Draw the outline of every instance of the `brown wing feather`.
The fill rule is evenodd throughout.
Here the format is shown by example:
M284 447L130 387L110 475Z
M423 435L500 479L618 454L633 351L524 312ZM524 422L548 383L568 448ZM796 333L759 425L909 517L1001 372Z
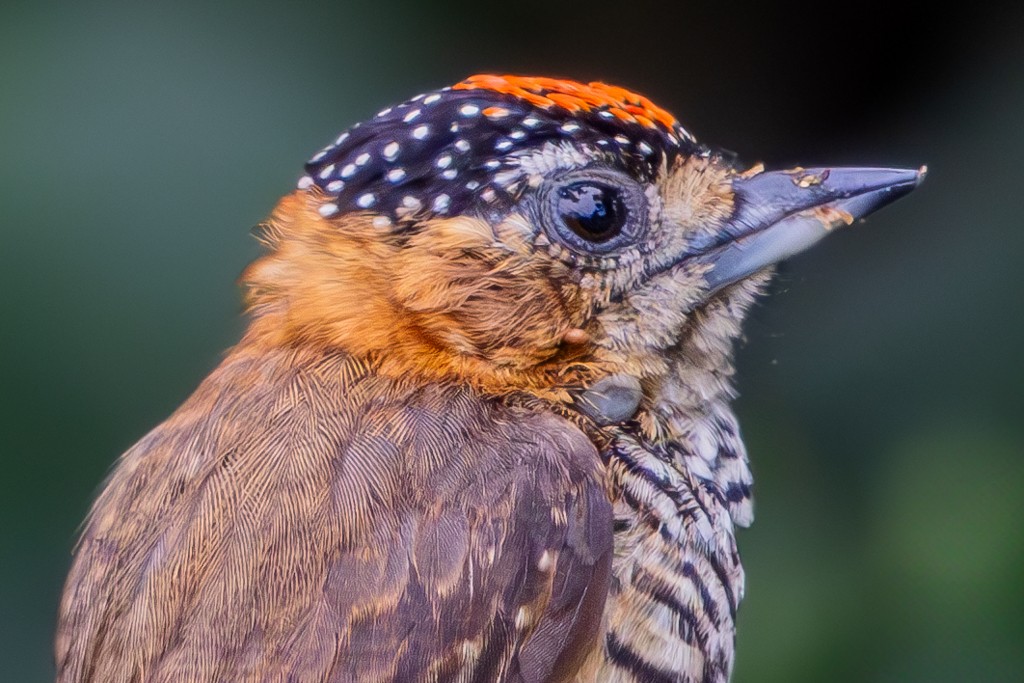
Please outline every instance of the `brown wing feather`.
M611 519L598 452L579 430L560 418L476 396L463 388L406 384L382 379L361 364L341 358L310 360L281 352L276 358L248 359L243 349L227 360L180 410L123 457L88 521L66 586L57 641L58 679L63 682L124 681L542 681L569 678L595 636L605 600L611 551Z

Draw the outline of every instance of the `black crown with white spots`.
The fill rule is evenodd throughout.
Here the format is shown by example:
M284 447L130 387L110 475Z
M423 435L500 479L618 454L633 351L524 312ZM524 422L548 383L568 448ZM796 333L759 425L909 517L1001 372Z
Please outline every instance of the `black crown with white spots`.
M310 159L298 184L299 189L318 187L324 197L318 211L325 217L356 211L371 212L380 227L406 224L434 216L450 216L474 213L493 215L507 211L525 189L525 177L517 162L522 155L550 143L566 142L598 151L603 162L617 166L640 179L651 179L662 164L681 154L700 153L703 149L677 123L672 130L623 121L604 108L572 111L561 107L542 108L516 96L491 90L443 88L381 111L372 119L347 129L331 144Z

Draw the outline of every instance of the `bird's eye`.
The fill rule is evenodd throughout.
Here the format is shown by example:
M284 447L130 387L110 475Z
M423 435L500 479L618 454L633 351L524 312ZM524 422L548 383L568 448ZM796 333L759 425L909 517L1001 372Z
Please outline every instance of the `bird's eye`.
M547 179L541 189L540 216L542 224L550 236L577 252L605 254L638 241L645 232L648 216L647 200L642 186L630 176L614 169L599 167L592 167L567 172Z
M605 242L620 234L627 218L627 211L616 189L602 184L583 181L558 188L558 211L560 220L578 236L591 242Z

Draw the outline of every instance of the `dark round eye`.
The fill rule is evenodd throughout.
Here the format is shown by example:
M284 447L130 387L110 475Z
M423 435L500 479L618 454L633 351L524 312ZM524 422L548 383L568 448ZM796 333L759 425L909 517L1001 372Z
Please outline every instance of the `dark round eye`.
M635 244L646 236L649 217L645 186L629 175L617 169L594 165L582 168L555 173L548 177L538 189L537 218L549 237L578 254L600 255L612 253Z
M616 188L597 183L582 181L558 188L557 212L561 221L577 235L587 241L601 243L613 239L622 231L627 219L627 210Z

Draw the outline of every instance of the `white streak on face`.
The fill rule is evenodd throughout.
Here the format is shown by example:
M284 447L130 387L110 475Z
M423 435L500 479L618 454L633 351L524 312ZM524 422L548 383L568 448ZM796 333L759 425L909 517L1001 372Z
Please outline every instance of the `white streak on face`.
M657 183L651 183L645 189L645 194L647 201L649 212L649 220L651 225L655 225L659 222L663 203L659 187Z
M511 169L496 173L494 176L494 182L500 186L504 187L508 186L522 175L522 171L519 169Z
M588 147L580 147L568 142L547 142L539 150L533 149L510 157L511 163L515 163L525 175L546 174L559 170L569 170L584 167L598 157L596 151Z

